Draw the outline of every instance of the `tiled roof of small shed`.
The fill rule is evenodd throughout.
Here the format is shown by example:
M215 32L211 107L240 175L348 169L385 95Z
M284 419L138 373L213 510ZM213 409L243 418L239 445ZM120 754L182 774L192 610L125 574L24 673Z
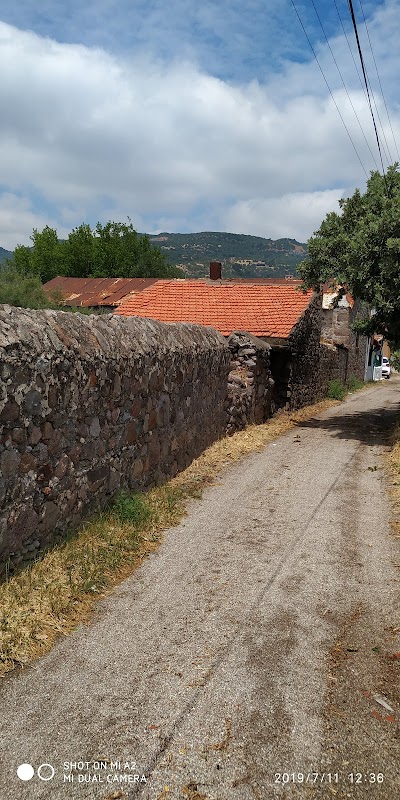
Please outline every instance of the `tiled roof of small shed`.
M152 285L158 279L152 278L79 278L59 276L44 284L43 288L48 295L56 292L61 294L66 305L84 307L107 306L117 306L125 296L133 292L140 292L145 288Z
M131 297L126 297L115 312L117 315L146 317L166 322L190 322L213 327L223 335L228 335L234 330L244 330L256 336L287 338L309 303L313 294L310 290L306 295L296 289L296 285L278 284L250 284L176 279L174 280L159 280L143 291Z

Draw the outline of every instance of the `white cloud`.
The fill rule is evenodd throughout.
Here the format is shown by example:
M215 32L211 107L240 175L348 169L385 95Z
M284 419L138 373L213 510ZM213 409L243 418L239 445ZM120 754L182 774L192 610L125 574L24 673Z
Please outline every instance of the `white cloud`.
M28 199L20 197L14 194L6 192L0 195L0 228L1 234L0 241L0 245L6 249L13 250L17 244L31 245L30 236L34 227L41 231L47 224L53 227L57 227L57 221L46 215L37 213L32 209ZM68 230L58 224L58 230L60 237L68 235Z
M306 239L329 209L336 209L339 195L364 186L366 178L315 63L287 63L278 75L271 75L268 83L233 84L208 74L190 61L161 62L144 56L129 60L81 45L61 44L0 22L0 71L8 77L0 85L2 124L0 130L0 174L5 193L17 199L10 206L15 222L0 213L0 245L11 246L21 241L24 224L26 240L34 225L55 224L65 230L83 222L131 217L137 227L151 231L164 230L228 229L272 237L287 236ZM400 33L399 0L390 0L372 22L391 97L398 51L389 49L384 56L381 42ZM337 102L368 173L375 166L339 80L331 78ZM373 149L374 145L368 109L361 88L349 81L353 103ZM349 72L343 37L334 39L337 52L343 54L343 70ZM398 106L393 102L391 110L395 130L400 133ZM329 70L327 48L320 46L319 56ZM0 208L7 209L4 197Z
M225 217L225 230L229 232L243 233L261 236L270 237L270 231L274 230L274 238L294 238L300 241L305 241L313 231L319 227L321 221L328 212L334 210L339 212L338 200L346 194L343 189L322 191L292 193L276 198L255 198L240 202L233 206L227 213Z

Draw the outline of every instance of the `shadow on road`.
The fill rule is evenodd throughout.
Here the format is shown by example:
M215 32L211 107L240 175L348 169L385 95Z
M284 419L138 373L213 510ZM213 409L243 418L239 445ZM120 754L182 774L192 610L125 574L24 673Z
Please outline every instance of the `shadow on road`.
M395 407L375 409L338 415L327 419L319 419L313 418L307 421L295 423L298 428L312 428L326 430L329 435L345 439L355 439L367 445L389 445L395 424L400 420L400 401Z

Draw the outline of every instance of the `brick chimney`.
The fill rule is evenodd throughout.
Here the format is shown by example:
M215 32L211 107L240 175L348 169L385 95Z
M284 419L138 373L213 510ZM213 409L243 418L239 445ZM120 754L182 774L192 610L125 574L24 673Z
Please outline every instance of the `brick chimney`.
M209 274L210 280L220 280L222 276L222 263L219 261L211 261L210 264L210 272Z

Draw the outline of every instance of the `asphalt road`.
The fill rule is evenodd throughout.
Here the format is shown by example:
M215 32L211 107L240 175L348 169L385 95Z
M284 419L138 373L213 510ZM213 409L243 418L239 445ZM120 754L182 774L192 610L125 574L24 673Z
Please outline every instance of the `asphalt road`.
M352 396L343 404L302 425L226 471L191 507L181 525L166 532L162 546L108 598L100 603L92 623L59 641L51 652L29 668L6 678L0 686L1 749L0 800L82 800L127 797L131 800L263 800L267 798L399 798L399 663L400 639L399 618L400 540L390 535L390 510L383 467L387 432L400 408L400 381L392 380ZM36 769L31 781L17 778L17 766L28 763Z

